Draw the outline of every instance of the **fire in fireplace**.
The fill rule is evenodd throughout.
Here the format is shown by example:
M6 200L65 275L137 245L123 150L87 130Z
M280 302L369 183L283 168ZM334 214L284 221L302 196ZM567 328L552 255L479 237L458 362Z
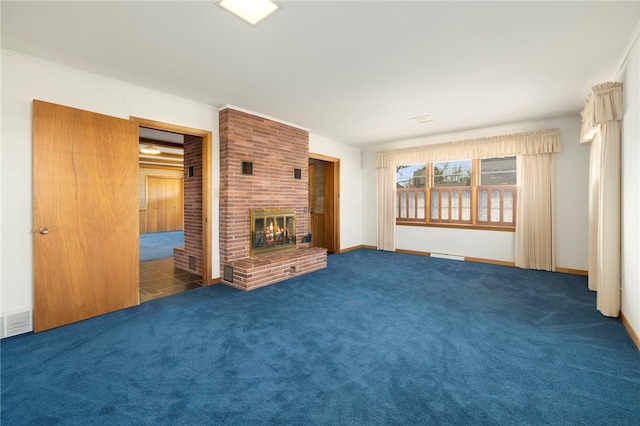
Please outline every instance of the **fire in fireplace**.
M296 214L295 210L251 210L251 254L257 254L273 250L296 247Z

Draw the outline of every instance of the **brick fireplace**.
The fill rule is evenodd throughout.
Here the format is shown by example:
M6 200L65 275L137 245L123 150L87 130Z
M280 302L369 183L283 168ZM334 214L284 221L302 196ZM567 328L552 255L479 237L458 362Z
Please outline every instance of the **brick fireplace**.
M308 131L230 108L220 110L220 254L222 283L244 290L250 290L268 285L302 274L325 268L327 264L326 249L310 247L303 239L309 232L308 195ZM295 229L287 230L287 236L294 239L285 247L283 243L287 219L283 214L282 239L279 244L273 243L274 250L261 250L269 247L266 242L255 251L255 225L262 226L263 237L267 239L269 217L274 218L274 214L267 213L262 216L265 220L256 222L256 212L268 212L290 212Z

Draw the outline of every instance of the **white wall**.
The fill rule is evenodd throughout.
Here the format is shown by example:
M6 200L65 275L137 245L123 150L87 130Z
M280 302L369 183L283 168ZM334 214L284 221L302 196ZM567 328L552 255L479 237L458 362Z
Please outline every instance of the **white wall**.
M361 194L362 186L361 160L360 149L355 147L346 145L311 133L309 139L309 152L340 159L340 250L346 249L362 245L362 198Z
M366 150L363 154L363 195L364 211L376 212L375 196L376 176L373 166L373 152L377 150L399 148L529 131L541 130L551 128L559 128L562 151L555 156L556 189L555 203L557 267L587 270L587 219L589 148L579 144L580 119L577 111L575 117L553 119L536 122L518 124L453 134L448 134L395 142ZM511 232L452 229L437 227L396 226L396 247L402 249L426 252L436 252L511 262L515 261L515 234ZM376 223L375 218L366 222L366 227L363 231L365 244L375 245Z
M213 132L212 162L213 166L213 224L218 224L219 161L218 113L215 108L139 87L134 86L8 52L2 52L2 85L1 174L3 183L0 196L2 206L1 231L1 249L0 314L4 315L11 312L31 309L33 304L32 185L32 100L37 99L126 119L134 116ZM215 226L213 230L212 270L218 275L219 265L218 230Z
M624 83L623 92L624 111L622 137L622 228L621 311L628 320L637 335L640 335L640 188L640 45L637 41L632 50L620 79Z

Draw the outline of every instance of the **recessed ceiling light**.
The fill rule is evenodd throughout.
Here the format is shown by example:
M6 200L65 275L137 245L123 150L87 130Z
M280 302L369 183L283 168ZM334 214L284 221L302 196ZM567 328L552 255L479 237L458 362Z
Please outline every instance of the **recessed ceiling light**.
M255 25L281 8L281 6L274 0L216 0L216 4L222 7L251 24L251 25Z
M410 118L410 120L417 124L420 124L433 121L435 120L435 117L431 115L425 115L421 116Z

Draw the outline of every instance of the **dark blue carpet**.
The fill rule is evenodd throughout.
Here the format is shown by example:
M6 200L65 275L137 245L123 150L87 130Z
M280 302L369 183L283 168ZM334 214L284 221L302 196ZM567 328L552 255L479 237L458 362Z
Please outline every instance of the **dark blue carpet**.
M292 425L563 425L636 425L640 418L640 355L618 319L603 318L595 309L595 295L586 289L586 277L367 250L360 250L329 257L329 268L247 293L221 285L205 287L39 334L20 335L2 341L2 424L145 425L283 424Z
M140 234L140 261L147 261L173 257L173 248L184 246L184 231L172 231L170 232L164 232Z

